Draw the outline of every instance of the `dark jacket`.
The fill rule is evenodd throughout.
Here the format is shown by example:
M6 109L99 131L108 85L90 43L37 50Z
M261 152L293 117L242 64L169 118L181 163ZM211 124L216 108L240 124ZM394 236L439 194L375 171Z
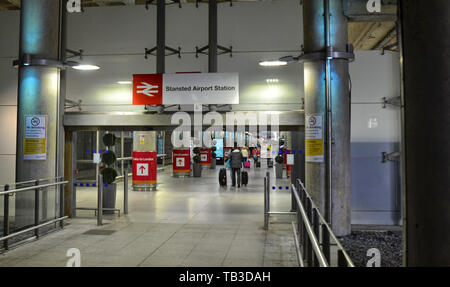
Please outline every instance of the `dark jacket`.
M243 156L241 151L237 149L235 149L229 154L231 154L230 159L231 157L231 164L230 162L231 168L242 168Z

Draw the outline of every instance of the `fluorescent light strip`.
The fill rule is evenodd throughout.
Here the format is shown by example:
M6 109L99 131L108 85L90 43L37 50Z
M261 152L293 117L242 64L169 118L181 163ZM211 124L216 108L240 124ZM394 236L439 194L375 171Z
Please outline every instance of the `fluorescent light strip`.
M275 60L271 61L265 61L259 62L259 65L262 66L267 67L282 66L287 65L287 62L283 61Z
M85 71L96 70L100 69L100 67L99 66L91 65L76 65L78 66L73 66L73 69Z

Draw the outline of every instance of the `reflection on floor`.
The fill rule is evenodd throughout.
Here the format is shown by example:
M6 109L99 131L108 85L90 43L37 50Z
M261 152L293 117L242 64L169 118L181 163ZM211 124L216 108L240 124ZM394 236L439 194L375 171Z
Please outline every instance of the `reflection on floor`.
M230 178L226 188L218 185L219 165L216 170L204 169L201 178L172 178L170 168L158 174L158 190L154 192L133 192L130 187L129 200L129 215L104 216L104 226L97 227L93 211L77 211L77 218L68 220L69 225L63 230L44 237L34 242L24 245L0 255L0 266L65 266L69 258L65 255L69 248L78 248L81 253L81 266L262 266L298 266L289 216L272 217L269 231L263 231L263 178L268 169L249 169L249 186L238 188L230 187ZM291 200L290 193L286 188L289 184L289 178L275 180L273 170L270 170L272 183L276 188L271 191L271 209L275 211L289 211ZM96 207L96 188L77 188L77 206L82 207ZM123 209L123 184L118 182L117 207Z

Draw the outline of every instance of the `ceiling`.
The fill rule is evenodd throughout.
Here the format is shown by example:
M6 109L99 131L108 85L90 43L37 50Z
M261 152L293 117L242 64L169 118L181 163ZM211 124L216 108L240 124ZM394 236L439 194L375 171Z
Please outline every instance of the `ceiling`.
M353 44L355 50L374 50L389 49L395 48L397 41L396 24L394 21L378 22L356 22L350 21L348 25L349 43ZM82 6L85 8L91 7L110 6L143 5L145 5L146 0L82 0ZM16 10L20 9L20 4L21 0L0 0L0 10ZM195 3L197 0L180 0L181 3ZM239 0L239 2L251 2L258 1L260 0ZM173 3L178 1L167 0L168 3ZM218 2L227 2L230 0L218 0ZM237 2L237 0L233 0L233 2Z

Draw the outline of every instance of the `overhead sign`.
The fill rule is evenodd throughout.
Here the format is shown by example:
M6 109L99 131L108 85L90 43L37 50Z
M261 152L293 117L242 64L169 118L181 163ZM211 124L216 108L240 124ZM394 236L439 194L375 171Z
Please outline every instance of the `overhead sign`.
M159 105L182 104L239 104L239 78L237 73L192 73L190 74L137 74L133 75L133 105Z
M322 115L306 115L305 122L305 158L306 162L324 162L323 134L322 123Z
M46 142L46 116L38 115L32 116L25 116L25 124L24 151L24 160L46 160L47 151Z

